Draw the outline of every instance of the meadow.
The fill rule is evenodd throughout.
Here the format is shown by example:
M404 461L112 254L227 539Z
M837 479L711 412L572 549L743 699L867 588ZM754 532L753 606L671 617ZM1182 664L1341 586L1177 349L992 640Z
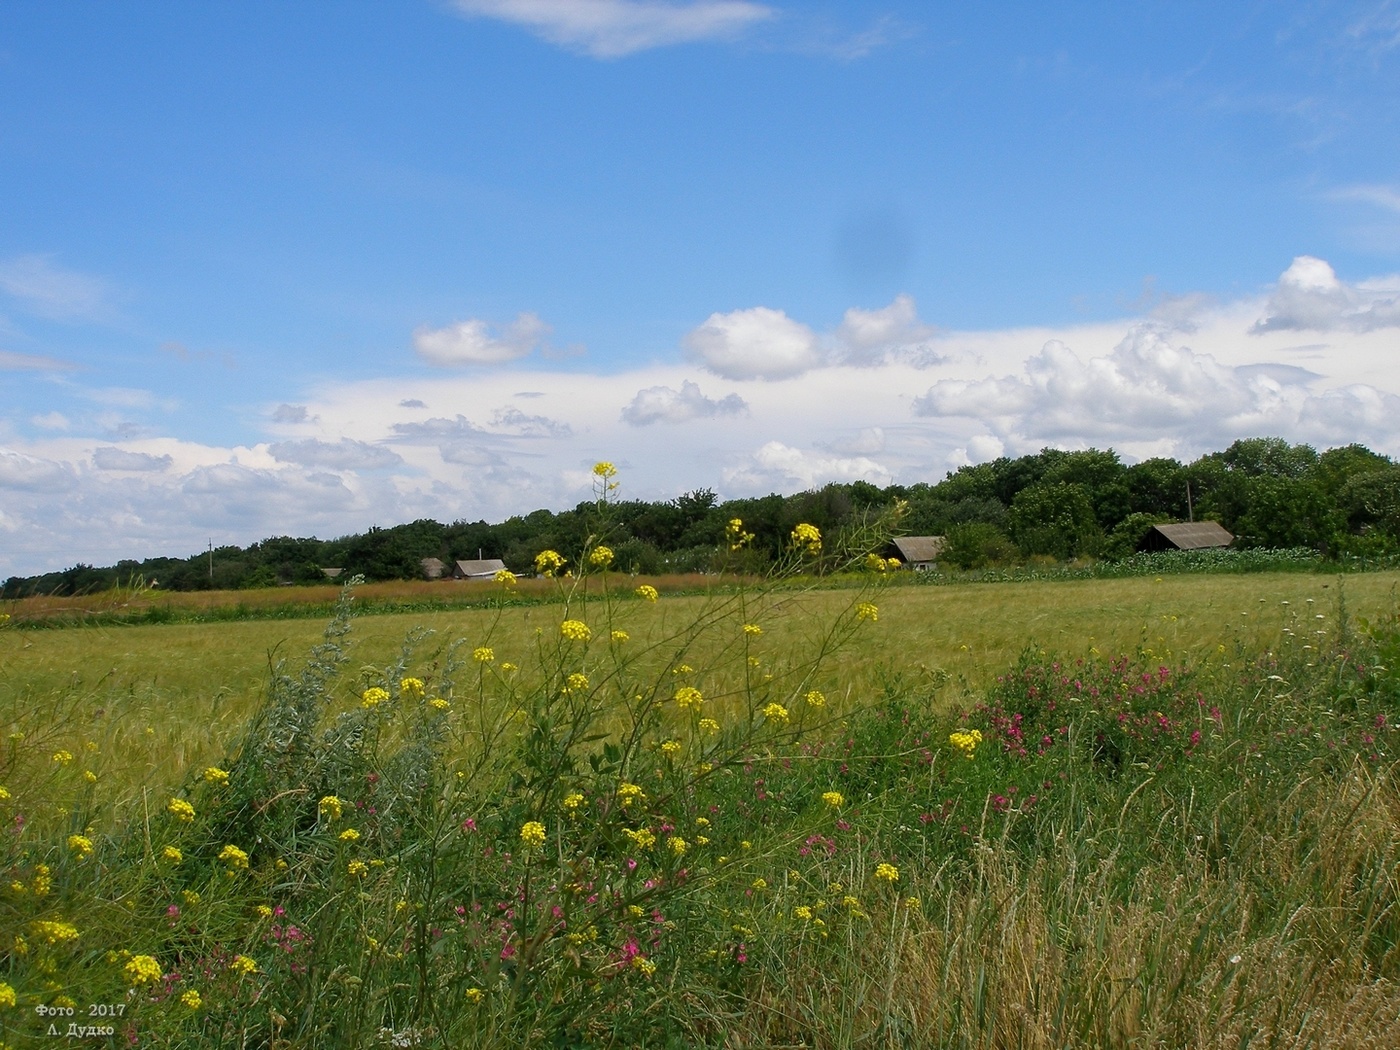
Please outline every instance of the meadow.
M331 617L0 628L0 818L0 1023L7 1046L44 1045L56 1034L140 1046L1325 1047L1393 1046L1400 1019L1400 807L1392 748L1400 704L1399 573L1267 573L910 586L879 566L836 587L803 580L812 541L797 534L783 580L697 582L678 595L606 570L608 548L595 546L581 579L540 581L529 602L507 580L496 603L356 617L352 590Z

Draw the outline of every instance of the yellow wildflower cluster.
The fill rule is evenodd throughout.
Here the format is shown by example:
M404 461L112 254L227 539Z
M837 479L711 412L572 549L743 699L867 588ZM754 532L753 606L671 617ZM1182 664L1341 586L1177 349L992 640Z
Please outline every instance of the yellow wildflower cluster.
M136 987L147 984L154 984L160 981L163 975L162 967L154 957L147 955L133 955L126 963L123 969L123 974L131 986Z
M84 858L91 854L94 848L91 839L83 835L74 834L67 837L67 845L70 850L75 853L81 858Z
M0 1008L12 1008L16 1005L17 997L14 988L7 983L0 982Z
M318 807L320 814L330 821L338 820L342 816L343 806L342 800L334 795L328 795L321 798Z
M829 806L834 808L838 808L844 804L844 797L840 792L832 790L823 793L821 797L824 803Z
M592 471L593 475L606 480L615 477L618 473L614 464L609 461L599 461L593 465Z
M243 849L231 844L226 844L218 855L218 859L226 863L230 869L247 869L249 865L249 856Z
M200 994L197 990L191 989L182 993L179 998L180 1003L184 1006L192 1010L197 1010L201 1008L202 1004L202 998Z
M388 701L390 697L389 693L384 689L380 687L372 687L363 691L362 696L362 706L365 708L373 708Z
M351 843L358 841L361 837L361 833L356 828L347 828L340 833L338 837L340 841Z
M642 584L636 588L635 592L637 596L645 600L653 602L658 601L659 593L654 586L647 584Z
M553 577L566 563L566 559L557 552L548 548L537 555L534 562L536 572L547 577Z
M528 848L539 848L543 846L546 840L546 829L544 824L538 821L528 821L521 827L520 834L521 842Z
M472 655L475 662L484 663L494 662L495 658L494 650L490 647L482 646L474 649Z
M643 803L647 800L645 793L639 785L625 781L619 784L616 794L620 805L625 808L634 803Z
M899 878L899 871L894 865L884 862L878 864L875 870L875 878L884 881L891 883L897 882Z
M789 720L789 712L784 706L776 702L771 702L763 707L762 712L766 720L772 722L779 724L786 724Z
M704 697L698 688L688 685L677 688L673 698L681 709L699 708L704 701Z
M576 815L579 809L582 808L585 802L585 796L578 792L571 792L564 797L561 803L562 808L571 815Z
M484 999L485 995L484 991L479 987L474 986L467 989L464 994L465 999L470 1003L474 1004L478 1004Z
M878 621L878 608L875 604L868 602L858 602L855 607L855 611L857 620L869 620L873 622Z
M589 680L586 674L576 672L569 675L566 680L565 686L567 691L575 692L585 690L589 687Z
M347 866L347 873L354 877L364 877L368 872L368 866L362 861L357 859L351 861Z
M961 752L969 761L973 758L977 747L982 741L983 737L978 729L956 731L950 734L949 739L950 744Z
M731 551L737 550L753 542L754 534L744 531L742 519L736 517L730 520L726 527L726 537Z
M647 827L639 829L624 829L624 833L638 849L649 849L656 843L656 837Z
M0 785L0 801L7 800L12 797L10 792L4 787Z
M820 553L822 546L822 540L820 532L815 526L805 523L800 523L793 529L790 537L792 546L800 552L811 555Z
M599 569L606 569L611 565L614 559L614 553L610 547L600 545L596 547L590 552L589 557L590 564Z
M227 771L215 766L205 767L201 775L204 781L220 785L226 785L229 781L229 774Z
M636 970L644 975L649 977L654 974L656 967L656 963L640 954L633 957L631 961L631 966Z
M38 939L50 945L56 945L76 941L79 937L79 932L76 927L69 923L58 920L36 920L30 924L31 933Z
M518 579L515 573L508 569L501 569L496 572L493 577L494 582L499 584L506 588L510 588L517 585Z
M688 844L684 838L677 836L673 836L668 839L667 843L668 847L674 855L679 856L683 855L688 849Z
M619 644L627 642L631 637L625 630L617 629L613 629L610 635L612 642Z
M591 629L582 621L574 619L569 619L561 622L560 631L562 636L571 641L586 642L591 639Z
M672 739L661 743L659 749L662 754L669 758L673 758L680 754L682 750L682 746L679 741Z
M229 970L240 975L245 975L257 972L258 968L256 962L248 956L239 954L234 956L229 965Z
M701 718L698 723L698 728L703 732L718 732L721 728L719 722L711 718Z
M809 706L816 707L821 707L825 705L826 699L823 693L817 690L810 690L805 694L804 699Z
M161 858L167 862L176 865L180 864L183 860L183 853L177 848L167 844L161 851Z
M400 693L403 698L414 700L422 700L426 692L425 682L417 677L406 677L400 680Z
M62 765L68 765L73 761L74 757L72 753L63 749L61 749L54 752L52 756L53 762Z
M440 697L436 697L429 701L429 705L435 710L440 711L446 711L450 709L450 703L446 700Z
M194 808L188 801L172 797L167 804L166 810L179 821L188 823L194 821L196 814Z
M762 636L763 630L759 625L751 623L745 623L742 628L743 632L746 636L755 637Z

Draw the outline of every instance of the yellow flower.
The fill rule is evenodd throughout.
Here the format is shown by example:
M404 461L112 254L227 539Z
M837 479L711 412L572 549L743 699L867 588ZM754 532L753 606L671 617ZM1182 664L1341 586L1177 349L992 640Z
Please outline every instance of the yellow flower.
M506 588L515 587L518 581L517 575L507 569L501 569L496 572L493 577L494 582L500 584Z
M163 975L162 967L154 957L147 955L133 955L126 963L123 969L124 976L132 986L158 983Z
M228 783L229 779L229 773L219 767L211 766L205 768L202 774L202 778L206 781L222 785Z
M0 785L0 801L7 800L12 797L10 792L4 787Z
M502 673L510 673L515 671L518 669L516 665L510 662L504 662L499 666Z
M902 564L901 560L897 557L891 557L885 560L885 565L887 570L893 570L899 568Z
M892 883L898 881L899 877L899 871L894 865L883 862L878 864L875 870L875 878Z
M915 896L910 896L905 898L903 902L906 908L913 910L919 909L921 905L921 899Z
M798 906L793 909L793 914L795 918L803 920L811 920L813 917L812 907L803 905L804 906Z
M873 622L878 621L878 607L872 603L868 602L858 602L855 607L856 616L857 620L869 620Z
M198 1010L202 1005L202 999L200 994L197 990L191 989L181 993L179 1000L184 1006L192 1010Z
M754 879L751 885L754 890L759 891L767 890L766 889L768 885L765 879L761 877Z
M196 814L194 808L188 801L176 798L171 798L165 809L179 821L188 823L194 821Z
M362 692L362 706L365 708L373 708L388 701L390 697L389 693L384 689L380 687L372 687Z
M638 849L647 849L654 845L656 841L655 835L648 829L643 828L639 829L624 829L624 833Z
M328 795L321 798L318 806L320 814L331 821L338 820L342 814L343 803L336 795Z
M584 805L585 797L582 793L572 792L565 796L561 804L564 809L570 813L574 813Z
M754 534L744 531L742 519L736 517L728 521L726 528L726 534L731 551L740 549L754 539Z
M218 855L218 859L227 863L230 868L241 869L247 869L249 864L249 858L247 853L238 847L227 843Z
M654 586L647 584L642 584L636 588L635 592L640 598L652 602L658 601L659 594L657 590Z
M0 982L0 1008L12 1008L16 1005L17 999L15 991L8 983Z
M586 674L576 672L569 675L566 680L566 689L569 691L580 691L589 688L589 680Z
M446 700L440 697L436 697L429 701L429 705L437 711L446 711L450 709L450 703Z
M553 550L544 550L537 555L534 562L536 572L547 577L552 577L566 564L566 560L557 552Z
M614 464L608 461L599 461L593 466L592 471L593 475L605 479L611 479L617 475L617 470Z
M189 906L194 906L199 904L201 900L200 894L196 890L186 889L181 892L181 899Z
M401 696L410 699L421 700L425 695L425 683L417 677L406 677L400 680L400 690Z
M572 619L561 622L560 632L563 637L571 641L588 642L591 638L591 629L583 621Z
M816 527L805 523L796 525L791 534L791 543L793 547L806 554L815 555L821 551L822 541L820 532Z
M656 971L656 964L651 960L640 954L633 957L631 961L631 966L646 976L650 977Z
M950 734L949 741L952 746L962 752L965 757L970 760L974 757L976 748L982 740L982 735L979 730L973 729L969 731L964 730L956 731Z
M844 804L844 797L840 792L832 790L826 792L821 796L824 803L833 808L838 808Z
M744 634L753 637L762 636L763 630L759 625L751 623L745 623L742 628Z
M761 710L766 720L780 724L786 724L789 720L789 713L787 709L777 702L770 702Z
M348 874L355 877L364 877L368 872L368 866L362 861L357 859L349 862L346 869Z
M624 643L628 641L630 637L627 631L618 629L611 631L610 638L615 643Z
M480 1003L485 997L484 991L479 987L471 987L466 990L464 994L466 999L469 1003L476 1004Z
M72 753L66 750L60 749L52 755L53 762L62 765L67 765L72 762L74 757Z
M702 835L696 836L696 845L705 846L709 845L711 840L706 836Z
M84 779L89 783L96 783L98 779L97 775L93 770L88 769L83 772Z
M884 558L877 554L872 552L867 555L865 561L866 567L874 571L884 573L887 569L887 564Z
M520 840L528 848L538 849L543 846L546 840L546 829L544 823L537 821L528 821L520 829Z
M76 927L69 923L58 920L36 920L30 924L31 931L35 937L51 945L55 945L75 941L79 938L79 933Z
M701 718L698 723L698 728L703 732L715 732L719 731L721 727L717 720L710 718Z
M474 649L472 654L475 661L482 663L494 662L495 658L494 650L490 647L482 646Z
M821 707L825 705L826 699L823 693L817 690L810 690L805 694L804 699L809 706L816 707Z
M688 844L684 838L677 836L673 836L668 838L667 844L672 853L678 856L683 855L688 848Z
M266 904L256 906L255 911L256 915L260 918L266 919L271 917L273 913L273 909Z
M93 842L87 837L82 835L74 834L67 837L67 846L73 852L79 855L80 858L84 858L93 852Z
M614 552L608 546L598 546L590 553L589 558L590 563L596 568L605 569L611 565L614 559Z
M673 698L681 709L698 708L704 701L703 694L696 687L687 685L677 689Z
M663 755L669 758L673 758L682 751L682 746L680 742L675 740L667 740L660 745L660 750Z
M625 808L635 802L646 802L646 796L642 788L637 784L626 782L621 782L616 793L621 806Z
M361 837L360 832L354 828L347 828L338 836L341 841L348 842L353 842L358 841Z
M258 968L256 962L248 956L239 954L234 956L229 965L229 970L240 975L245 975L257 972Z

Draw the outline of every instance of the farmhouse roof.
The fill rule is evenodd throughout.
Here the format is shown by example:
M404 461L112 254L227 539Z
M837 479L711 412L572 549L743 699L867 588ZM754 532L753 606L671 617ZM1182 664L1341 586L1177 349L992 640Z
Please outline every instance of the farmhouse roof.
M1166 539L1168 546L1183 550L1189 550L1227 546L1233 541L1233 535L1216 522L1184 523L1154 525L1152 529Z
M344 571L344 567L322 567L320 570L324 576L330 579L338 578Z
M445 565L440 559L433 557L426 557L420 560L421 569L425 578L431 580L440 579L443 575L445 571Z
M459 560L455 562L453 574L455 578L490 578L507 567L501 559L477 559L475 560Z
M946 545L946 536L907 536L896 538L892 541L903 561L907 564L931 563L936 561Z

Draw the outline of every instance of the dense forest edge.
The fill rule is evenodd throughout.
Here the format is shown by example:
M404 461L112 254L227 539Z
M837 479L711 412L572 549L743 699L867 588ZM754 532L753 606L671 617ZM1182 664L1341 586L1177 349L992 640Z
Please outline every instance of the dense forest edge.
M1126 465L1114 450L1056 450L962 467L933 484L879 486L860 480L797 493L720 501L713 491L701 488L664 502L618 500L610 505L610 541L617 569L647 575L727 571L761 575L779 555L793 528L802 521L832 532L850 528L904 500L906 534L947 536L941 565L970 570L1091 560L1113 564L1132 556L1151 525L1179 521L1216 521L1233 534L1235 549L1305 549L1328 561L1391 561L1400 554L1400 464L1357 443L1324 451L1276 438L1250 438L1186 464L1161 456ZM183 558L161 557L100 567L79 563L65 570L5 580L0 598L82 595L134 584L171 591L231 590L326 582L327 567L374 581L423 579L423 560L501 559L515 573L530 573L538 551L554 549L574 564L589 541L591 501L560 513L542 509L498 523L422 520L333 539L271 537L246 547L220 546ZM743 551L730 551L725 526L736 517L755 538Z

